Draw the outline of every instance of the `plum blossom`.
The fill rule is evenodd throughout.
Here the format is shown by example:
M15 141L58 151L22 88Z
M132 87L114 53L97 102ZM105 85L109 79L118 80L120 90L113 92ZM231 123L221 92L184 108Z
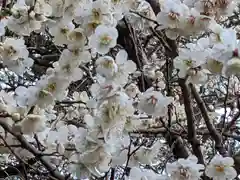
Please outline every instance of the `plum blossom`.
M79 6L75 9L74 16L74 21L80 24L82 24L83 29L84 27L85 33L88 35L90 35L95 32L93 31L100 25L105 25L111 27L115 27L117 24L117 22L113 16L113 15L110 10L110 4L104 0L98 0L94 1L87 1L83 2L81 6Z
M68 39L71 38L71 36L69 37L68 33L69 34L73 29L74 31L74 27L75 27L73 23L71 22L65 21L67 20L63 20L61 21L60 21L57 25L50 28L49 31L54 37L53 42L57 45L61 45L66 44L68 43Z
M30 114L28 115L20 122L21 130L23 134L30 134L43 131L45 127L45 124L46 120L45 116L42 115Z
M97 65L96 72L98 73L104 77L108 79L110 78L110 80L117 71L118 71L118 67L113 58L109 56L105 56L98 58L96 61L96 67Z
M165 175L159 175L155 173L151 170L136 168L138 167L133 167L130 171L130 173L129 177L124 178L127 180L138 180L142 179L147 180L168 180L168 177Z
M116 41L118 36L118 32L116 28L112 27L108 27L103 25L99 25L96 29L94 34L90 36L89 43L90 48L94 49L95 50L100 54L105 54L109 52L110 48L112 48L116 45Z
M233 158L229 157L222 157L222 156L218 154L216 155L215 155L209 164L206 168L205 173L208 177L218 180L226 180L226 179L230 180L234 179L237 175L236 170L232 167L234 166L234 162Z
M7 22L7 27L12 31L19 35L28 36L29 36L32 31L40 30L42 25L42 22L46 21L46 17L42 14L36 14L41 11L38 8L37 12L36 12L33 10L29 12L30 8L30 6L26 5L25 1L20 1L13 5L12 10L12 14L9 18ZM41 12L44 13L44 11Z
M180 51L179 56L177 56L174 60L174 65L178 70L179 68L178 76L181 78L185 78L188 74L189 76L196 75L194 74L198 67L204 64L205 63L208 56L209 55L205 52L201 51L198 50L194 51L187 49L182 50L184 51Z
M131 74L135 72L137 68L135 63L131 60L128 60L128 55L126 51L125 50L121 50L117 53L116 57L116 61L115 59L118 68L118 72L115 74L114 81L119 84L126 84L129 76L129 74Z
M6 38L4 42L1 45L1 49L0 47L1 52L1 56L2 60L6 61L9 60L17 60L19 58L23 58L23 59L27 58L29 53L26 47L24 40L22 38L20 39L10 38Z
M164 32L167 38L174 40L183 36L187 38L206 31L208 37L200 38L196 42L179 44L178 55L173 62L174 68L171 75L171 82L178 78L186 79L186 83L193 82L198 89L210 78L209 73L230 76L240 74L240 44L237 39L236 30L218 25L219 17L231 13L236 2L229 0L204 1L192 0L159 0L161 10L156 17L150 4L144 0L17 0L17 2L3 1L8 4L1 11L0 36L4 35L6 25L7 33L0 44L0 55L3 66L14 72L19 82L32 66L35 59L34 53L45 54L37 51L46 51L50 54L55 53L60 55L59 59L49 59L49 68L30 85L18 86L12 94L0 92L0 108L1 120L7 123L16 133L21 132L28 142L35 144L35 133L38 138L44 153L52 153L52 156L45 156L49 162L60 167L64 163L72 174L79 179L89 179L91 175L99 178L104 176L111 168L128 166L131 170L129 175L124 179L133 180L198 180L204 170L204 165L198 164L196 156L190 156L186 159L179 158L176 162L166 164L166 175L159 175L152 171L140 168L158 164L160 151L166 146L160 141L150 143L141 136L136 138L133 132L143 129L153 128L159 125L155 118L160 117L164 119L170 106L172 110L172 123L181 119L186 119L185 109L178 94L178 87L171 83L173 89L171 97L165 96L168 85L163 69L167 63L161 61L156 51L153 56L145 56L143 52L138 52L142 64L137 66L134 61L130 60L124 47L117 46L118 31L129 23L136 32L136 43L143 41L138 35L154 33L148 30L150 25L157 33ZM236 172L233 168L233 158L216 155L205 169L205 174L211 178L222 180L236 178ZM48 46L42 48L32 47L32 43L27 43L30 47L26 47L24 39L30 35L34 37L42 36L47 37L47 41L53 39L54 51L48 51ZM6 137L7 143L13 145L21 143L1 127L0 132L1 136ZM144 76L147 86L153 86L141 93L137 84L140 76ZM16 148L16 152L23 158L34 156L21 148ZM238 88L233 82L229 86L233 91ZM210 119L216 119L215 114L209 113ZM166 38L161 39L160 33L158 39L164 44ZM224 93L226 89L221 86L220 91ZM167 51L169 43L163 45ZM5 114L10 117L5 118Z
M132 115L133 113L133 108L131 102L128 97L124 92L117 92L114 96L110 97L107 101L102 102L104 103L100 106L99 117L97 121L99 122L105 136L110 136L111 135L115 133L116 133L114 127L118 128L116 129L117 131L121 129L122 132L126 121L126 117ZM104 138L108 139L108 137Z
M83 163L91 173L92 173L96 176L101 178L102 174L108 171L110 167L111 156L107 151L102 145L95 144L93 143L87 142L86 145L86 151L83 152L79 154L79 161ZM88 146L90 147L87 148L87 145Z
M162 9L157 16L157 21L164 26L164 28L176 29L180 27L181 22L183 19L184 14L186 11L184 10L188 9L186 6L179 1L177 0L173 0L175 1L164 1L164 4L162 4Z
M173 98L171 97L165 97L161 92L155 91L151 88L150 88L147 90L141 95L139 99L140 99L139 105L139 109L146 113L150 115L157 116L165 116L167 112L168 105L172 103L173 102Z
M153 158L156 158L160 150L161 146L160 142L159 141L155 143L154 143L152 147L150 148L144 147L144 146L139 149L136 153L135 156L138 157L138 160L140 164L146 164L151 165L155 163L155 159Z
M36 14L40 14L46 16L51 16L52 14L52 6L49 4L45 2L47 1L43 0L39 0L37 1L36 2L36 3L34 7L34 11Z
M6 66L11 70L20 75L21 75L25 72L27 68L31 67L33 64L33 60L30 58L28 58L29 53L26 47L24 40L21 38L22 39L10 38L6 38L4 42L0 44L0 54L1 60L2 60L4 65Z
M137 94L141 92L140 91L137 85L133 83L132 83L128 85L125 89L126 94L130 97L132 98L136 97Z
M204 165L200 164L197 164L198 159L194 156L192 155L187 158L188 159L183 159L181 158L179 159L175 162L171 163L167 163L166 168L167 173L170 175L170 180L197 180L200 178L201 174L200 170L202 170L204 169Z

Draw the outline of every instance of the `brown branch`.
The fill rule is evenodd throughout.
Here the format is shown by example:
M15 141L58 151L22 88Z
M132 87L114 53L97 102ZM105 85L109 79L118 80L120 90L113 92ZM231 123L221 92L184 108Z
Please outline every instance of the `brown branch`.
M72 100L74 101L70 100L64 100L62 101L56 101L56 105L65 104L71 105L74 104L85 104L87 103L80 100L76 101Z
M184 144L183 140L180 136L170 135L166 137L167 140L171 146L172 151L176 159L177 158L184 158L184 159L188 157L189 156L188 151L185 145Z
M65 177L61 174L60 173L52 164L48 162L42 154L43 153L39 151L28 142L22 135L17 133L13 131L12 127L7 124L4 120L0 120L0 124L4 129L6 131L13 135L21 144L23 148L27 150L35 156L45 167L53 177L59 180L65 180Z
M229 130L230 128L231 130L231 127L235 125L240 116L240 103L238 98L237 100L237 104L238 112L234 115L232 119L227 125L224 131L225 132Z
M24 171L24 167L23 164L18 164L14 166L8 166L6 169L0 170L0 178L5 178L9 176L21 174L19 173ZM34 158L30 159L29 159L25 165L24 163L25 167L26 168L27 168L31 166L36 163L36 159Z
M188 137L188 142L191 144L194 155L198 158L198 162L202 164L204 164L204 160L203 155L201 151L200 145L200 141L198 140L196 136L195 121L196 121L194 116L192 107L190 98L191 96L191 94L187 85L185 82L185 79L179 79L179 84L181 88L184 102L185 111L187 119Z
M227 156L227 152L225 148L223 146L222 140L222 136L220 134L216 129L212 123L212 120L209 118L206 106L202 99L196 90L193 84L190 83L190 87L192 91L192 93L195 99L200 110L204 120L207 128L211 136L215 142L215 147L218 152L223 156Z
M154 23L156 26L160 26L160 24L156 21L141 14L141 13L131 10L130 11L130 12L139 16L142 18Z
M111 171L110 180L114 180L115 174L115 168L112 168Z
M226 86L227 92L225 96L224 103L224 113L222 125L222 132L224 132L225 128L226 121L227 115L227 102L229 95L229 88L230 78L228 78L227 85Z

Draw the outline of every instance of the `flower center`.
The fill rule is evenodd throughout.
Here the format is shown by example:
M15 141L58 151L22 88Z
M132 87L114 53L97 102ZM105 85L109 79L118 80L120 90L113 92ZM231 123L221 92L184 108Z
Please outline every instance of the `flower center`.
M52 83L50 84L49 84L45 90L52 93L53 92L56 90L57 86L57 84L56 83Z
M179 13L177 13L172 11L170 12L169 12L168 16L171 20L175 20L178 19Z
M81 32L77 32L75 33L75 37L77 40L81 40L83 38L83 34Z
M180 168L180 172L179 170L180 174L180 178L181 176L180 180L181 178L185 179L189 179L190 175L189 174L189 170L186 168Z
M192 65L192 60L184 60L185 65L187 65L189 67L193 66Z
M102 23L99 21L95 21L97 20L94 21L89 23L88 26L91 30L96 30L94 29L98 28L96 27Z
M111 60L106 59L106 60L102 62L102 66L105 68L109 69L113 67L113 61Z
M94 8L93 7L92 12L94 19L99 19L101 14L100 12L102 11L99 9Z
M45 90L41 90L38 95L38 96L40 99L43 98L47 97L49 94L49 92Z
M63 34L67 34L69 30L68 28L64 27L65 28L61 28L60 32Z
M101 45L107 45L111 43L112 39L108 34L105 34L100 37L100 41Z
M222 165L216 165L215 167L216 171L221 173L224 172L224 166Z
M71 68L70 64L65 64L67 65L63 66L63 70L66 70L67 73L71 73Z
M18 52L12 47L14 46L9 46L6 50L6 51L8 55L9 56L13 56Z
M83 38L83 34L80 32L74 31L76 32L72 32L69 36L70 39L72 40L81 41Z
M193 25L195 22L196 17L195 19L195 17L191 15L189 18L189 23L191 23Z
M121 0L111 0L113 4L115 4L120 3Z
M158 100L155 96L152 95L148 100L152 105L156 105L156 104Z
M76 48L72 49L69 51L73 53L73 55L78 56L79 56L80 50Z

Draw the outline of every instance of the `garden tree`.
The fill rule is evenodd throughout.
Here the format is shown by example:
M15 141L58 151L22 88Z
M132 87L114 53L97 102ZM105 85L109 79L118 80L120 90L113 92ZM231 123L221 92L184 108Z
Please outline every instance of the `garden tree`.
M167 0L161 1L149 0L1 0L1 14L0 29L1 41L0 48L2 89L0 93L0 141L1 165L0 178L17 177L23 179L57 179L61 180L82 179L177 180L187 180L208 179L227 180L237 179L240 172L240 152L239 147L240 135L238 122L240 114L239 85L240 60L238 34L238 2L231 0Z

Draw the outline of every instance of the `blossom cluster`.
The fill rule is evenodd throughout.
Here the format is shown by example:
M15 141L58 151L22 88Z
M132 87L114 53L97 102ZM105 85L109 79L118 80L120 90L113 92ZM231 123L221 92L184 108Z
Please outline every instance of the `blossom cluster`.
M132 80L134 75L139 70L135 62L129 59L128 54L123 48L117 50L116 56L112 55L111 51L116 47L119 34L117 27L125 16L132 24L140 19L132 10L144 12L148 9L153 12L150 5L144 0L98 0L94 1L90 0L19 0L11 6L9 13L0 24L4 30L0 31L3 40L0 45L0 55L2 63L10 70L21 76L33 66L35 60L30 58L28 48L25 44L24 37L29 36L34 32L39 33L45 33L51 36L55 46L63 48L58 61L54 62L33 86L26 87L22 86L17 87L13 94L0 91L0 113L9 115L7 117L0 117L17 131L21 132L28 141L34 143L34 135L38 135L38 141L44 148L44 153L49 154L56 152L68 159L68 170L80 178L84 178L92 176L102 177L112 168L119 166L126 166L131 167L130 175L126 179L132 180L147 179L198 180L205 169L205 175L212 178L233 180L236 176L236 172L233 167L233 158L216 155L206 167L198 162L196 156L190 156L186 159L179 159L175 162L166 164L166 175L159 175L150 170L141 169L142 165L150 165L155 164L162 144L158 141L153 143L152 147L134 145L128 133L132 132L145 125L140 119L140 115L164 119L167 115L169 106L175 102L176 98L165 95L164 91L157 90L153 87L141 92ZM187 79L195 84L205 83L209 74L222 74L226 76L238 74L240 58L238 53L239 49L236 33L233 29L226 29L217 24L215 19L222 15L229 15L233 10L235 2L229 1L215 1L211 7L206 8L206 3L189 1L167 0L161 3L161 12L155 17L160 29L164 29L168 38L175 39L181 36L187 36L209 30L211 30L209 38L201 38L195 43L188 44L183 48L179 48L179 54L174 60L174 67L179 70L178 77ZM71 95L68 94L68 88L71 83L82 79L86 73L81 67L94 62L94 69L93 84L89 88L89 92L75 92ZM54 107L66 99L78 102L67 108L67 114L56 113ZM25 158L34 156L26 150L16 147L16 153ZM54 164L61 164L61 156L48 156L48 161ZM73 119L83 120L84 127L69 123ZM18 143L14 137L8 135L7 141L12 144ZM5 36L5 29L14 33L14 37ZM163 73L154 73L154 78L163 79ZM0 129L0 135L5 136L4 129ZM88 69L91 74L92 69Z

